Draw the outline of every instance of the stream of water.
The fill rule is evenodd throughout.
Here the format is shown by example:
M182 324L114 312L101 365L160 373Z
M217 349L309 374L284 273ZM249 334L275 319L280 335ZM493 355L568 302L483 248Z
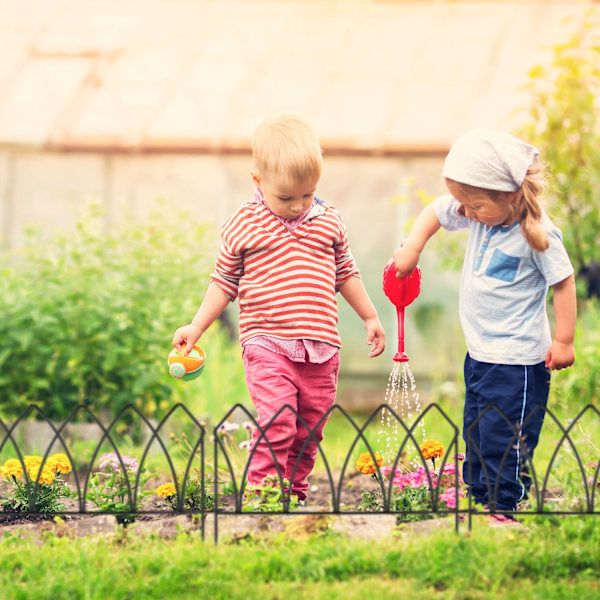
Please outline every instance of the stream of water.
M416 389L416 383L408 361L395 363L388 380L385 396L385 402L402 420L407 427L411 427L421 414L422 410L419 400L419 394ZM406 435L404 428L400 426L399 422L389 410L383 408L381 413L380 428L378 432L377 448L384 450L378 450L384 460L384 464L394 464L400 445ZM413 434L418 443L426 439L425 425L422 419ZM404 450L412 454L411 450L414 445L409 440ZM422 440L418 440L417 429L422 436Z

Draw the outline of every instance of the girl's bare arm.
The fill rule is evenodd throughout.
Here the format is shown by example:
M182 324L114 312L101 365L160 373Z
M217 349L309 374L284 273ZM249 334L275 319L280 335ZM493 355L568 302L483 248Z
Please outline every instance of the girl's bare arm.
M420 255L427 242L440 228L440 223L434 210L433 204L429 203L423 210L418 217L403 245L393 254L393 258L397 273L397 277L401 278L414 270L418 263Z
M574 346L574 341L577 309L575 283L573 275L553 286L553 302L555 317L555 329L553 341L546 355L545 363L548 369L563 369L572 365L575 359Z

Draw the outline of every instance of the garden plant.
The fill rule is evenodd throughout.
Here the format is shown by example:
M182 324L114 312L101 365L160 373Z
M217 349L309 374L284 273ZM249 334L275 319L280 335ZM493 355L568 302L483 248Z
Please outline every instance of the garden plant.
M117 521L124 524L133 522L135 514L147 503L152 492L145 487L147 483L154 475L148 474L143 466L140 470L137 458L111 452L103 455L99 461L99 470L93 473L90 479L86 498L95 505L99 511L113 513L117 517Z
M383 459L379 454L375 454L376 467L370 452L360 454L355 467L360 473L372 476L379 484L374 490L362 490L362 500L357 508L359 511L372 512L391 510L398 515L398 521L405 521L429 519L436 517L438 509L445 510L457 508L457 498L464 498L463 483L458 463L464 461L464 454L460 453L453 457L453 462L444 462L436 471L434 459L444 457L444 446L435 440L425 440L420 446L419 456L425 465L415 466L416 461L396 467L392 465L383 466ZM431 460L431 470L428 464Z
M18 513L27 511L52 516L67 509L62 499L75 497L73 492L62 477L72 471L71 463L65 454L59 453L51 456L42 465L43 457L35 455L25 455L22 460L15 458L8 458L0 470L2 481L0 496L0 504L5 511Z

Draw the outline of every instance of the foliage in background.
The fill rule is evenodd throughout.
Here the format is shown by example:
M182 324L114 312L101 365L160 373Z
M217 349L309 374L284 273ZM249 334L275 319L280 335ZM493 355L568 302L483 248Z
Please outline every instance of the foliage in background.
M133 404L147 416L164 413L175 402L186 401L200 409L206 408L197 397L205 386L214 394L221 383L240 392L242 384L231 382L232 374L242 374L239 347L216 325L205 340L209 343L207 365L200 384L178 382L169 376L166 364L174 330L192 318L202 298L211 268L214 249L208 250L207 227L185 214L175 214L167 204L159 204L145 223L126 223L107 230L99 207L91 205L77 223L75 230L45 238L38 232L30 231L26 248L0 257L0 391L3 415L17 416L30 404L36 404L52 419L64 419L80 403L87 404L94 413L115 414L125 405Z
M549 66L538 66L531 70L529 83L526 87L530 97L526 121L519 134L539 148L542 159L549 164L551 211L563 230L565 245L578 273L600 264L600 119L600 12L592 6L575 24L575 30L569 39L553 48L553 60Z

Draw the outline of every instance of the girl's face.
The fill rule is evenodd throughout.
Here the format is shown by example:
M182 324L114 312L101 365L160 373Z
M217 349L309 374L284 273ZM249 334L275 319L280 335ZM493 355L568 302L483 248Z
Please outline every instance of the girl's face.
M291 181L276 175L270 175L267 177L261 177L256 171L252 171L251 174L256 186L262 190L263 196L266 203L270 210L275 214L285 219L295 219L309 209L312 205L315 195L318 179L310 180L299 182Z
M509 225L514 222L514 218L512 206L513 201L516 194L507 192L505 200L493 200L483 192L479 194L467 194L460 186L453 182L448 181L447 186L451 194L460 204L458 212L467 218L491 227L502 225Z

